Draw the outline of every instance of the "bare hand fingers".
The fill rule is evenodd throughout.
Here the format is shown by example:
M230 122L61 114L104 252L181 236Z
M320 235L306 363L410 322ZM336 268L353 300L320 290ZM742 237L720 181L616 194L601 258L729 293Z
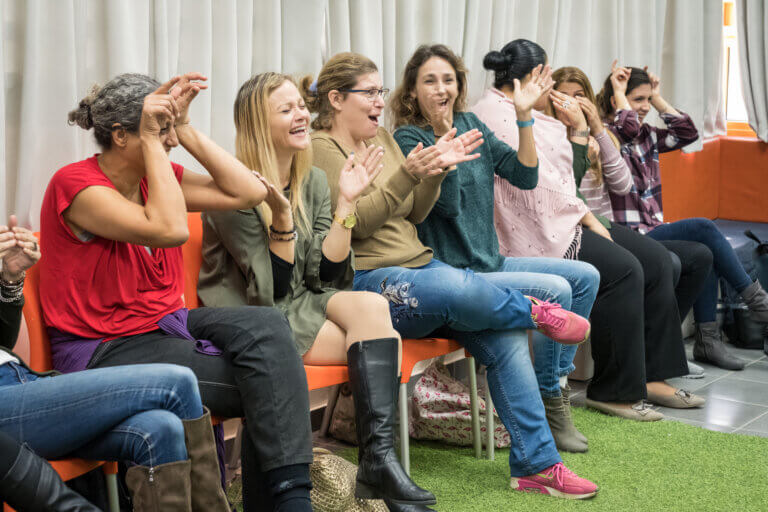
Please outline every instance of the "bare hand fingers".
M419 153L423 148L423 145L420 141L409 153L407 157L409 159L413 156Z
M472 153L474 151L478 148L484 143L484 140L485 139L481 138L468 145L465 145L465 153L468 154Z
M177 75L173 77L169 80L156 89L153 94L168 94L171 89L182 77Z

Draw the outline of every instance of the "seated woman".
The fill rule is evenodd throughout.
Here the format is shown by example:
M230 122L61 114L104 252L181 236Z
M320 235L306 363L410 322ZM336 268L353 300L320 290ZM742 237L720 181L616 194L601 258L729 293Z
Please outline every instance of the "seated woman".
M308 395L305 372L293 344L293 336L283 314L273 308L255 307L185 309L182 302L183 278L182 244L188 237L187 210L250 208L265 199L267 191L249 169L191 126L188 110L191 102L202 88L203 75L190 73L161 84L142 74L122 74L92 91L70 115L70 121L85 129L93 129L103 152L85 160L65 166L53 176L44 197L41 214L42 236L47 252L41 263L41 303L51 337L54 366L64 372L141 363L173 363L190 368L198 378L202 401L216 416L245 417L244 475L261 475L277 510L311 510L309 470L312 454ZM169 160L168 153L180 143L207 169L209 175L196 174Z
M513 489L582 499L596 494L597 486L569 471L562 463L546 421L528 351L527 337L514 330L539 328L562 341L582 341L589 330L587 321L553 304L524 297L515 287L494 278L495 274L482 274L450 266L432 257L434 253L419 240L415 225L423 222L438 199L448 169L478 157L469 153L478 147L480 132L473 129L454 140L455 130L449 129L428 147L419 143L405 157L391 135L379 125L386 93L375 63L360 54L345 53L334 56L323 67L315 83L304 91L310 111L317 112L312 136L314 164L328 174L333 205L345 204L339 184L340 171L352 153L362 156L369 146L384 146L383 169L357 200L351 236L355 257L355 289L382 293L389 301L393 325L403 337L421 337L445 328L488 368L489 388L503 422L513 434L510 455ZM520 273L521 283L536 283L536 295L559 298L570 305L571 291L566 281L556 275Z
M549 94L558 114L570 127L570 143L566 126L557 119L544 114L548 98L544 97L535 105L533 129L540 161L540 184L534 191L522 191L496 179L496 227L501 246L508 256L546 256L578 259L594 265L600 271L600 285L592 314L592 354L595 365L594 375L587 388L587 405L613 415L640 421L659 420L664 416L646 405L646 398L670 407L685 408L702 406L704 399L668 385L664 380L688 373L673 285L672 262L664 247L621 226L602 225L578 196L574 175L582 177L589 166L586 156L589 128L579 103L556 91ZM513 126L519 120L517 90L536 79L537 68L546 64L547 56L539 44L519 38L486 55L483 66L495 72L494 85L472 109L500 138L514 148L524 143Z
M696 332L693 356L698 361L707 362L728 370L742 370L745 362L727 352L716 319L718 278L722 277L740 294L751 313L752 318L759 323L768 324L768 295L757 281L751 281L729 243L710 219L693 218L665 224L663 217L661 176L659 166L659 153L677 150L696 140L699 135L690 117L672 107L660 94L660 79L655 75L639 68L622 68L626 70L617 80L615 70L606 79L598 98L598 106L604 120L621 144L621 153L632 174L633 185L628 195L623 196L611 195L612 208L617 222L625 225L656 240L687 240L702 243L710 249L713 255L713 270L709 273L702 291L692 297ZM652 107L655 108L666 125L663 129L642 122Z
M276 306L286 314L306 365L348 364L355 405L359 455L356 497L383 498L396 505L426 505L436 503L433 495L415 485L401 467L394 452L395 397L397 389L399 338L390 321L387 301L376 293L341 291L352 286L353 270L350 252L351 232L348 219L354 219L356 201L381 169L382 150L370 145L360 156L358 164L350 156L339 173L339 197L335 212L331 215L330 192L324 172L312 167L309 131L310 115L296 85L288 75L264 72L243 83L235 101L235 115L237 156L247 167L261 170L261 180L268 191L266 202L257 208L203 214L203 260L198 287L199 296L206 306L226 307L247 305Z
M630 192L633 182L631 173L619 150L619 142L613 134L605 128L596 107L596 100L591 83L585 73L576 67L563 67L553 72L554 89L575 99L581 107L590 130L590 143L588 155L591 164L579 184L579 175L575 175L579 192L589 208L596 217L607 219L607 227L611 232L615 225L609 192L616 196L625 196ZM706 246L697 242L674 240L660 240L659 243L669 250L678 267L674 269L675 293L680 319L685 318L692 307L694 299L701 291L712 265L712 253ZM646 292L645 299L646 326L652 330L651 323L660 316L650 313L660 305L656 301L648 299L658 292L648 292L649 284L654 281L658 263L648 254L644 254L643 247L654 245L649 241L644 241L639 245L624 246L639 259L644 271ZM689 378L703 377L703 369L688 360ZM628 69L615 67L615 62L611 80L622 80ZM646 339L652 334L649 329L646 333ZM618 232L626 232L621 228ZM637 237L631 239L639 241Z
M542 273L565 281L566 299L554 299L578 315L588 317L597 288L599 274L588 264L558 259L532 258L504 258L499 251L499 244L493 225L493 176L510 186L530 189L538 185L537 159L532 132L526 125L521 126L522 145L519 154L497 138L474 114L464 112L466 97L466 71L459 57L444 45L420 46L406 65L404 79L392 102L393 121L399 126L394 135L403 151L407 152L417 145L431 146L436 136L454 127L461 132L480 130L485 141L476 160L463 164L444 178L436 205L418 228L419 238L434 250L438 258L454 267L478 272L499 286L513 288L536 297ZM576 346L565 347L536 333L534 347L534 366L548 421L559 450L584 453L588 449L587 440L574 426L570 414L569 389L563 381L572 370ZM551 86L548 67L521 93L521 114L529 117L531 104Z
M13 215L8 226L0 226L0 419L0 509L4 500L19 512L59 511L94 512L99 510L66 486L51 467L42 458L79 457L96 460L120 460L135 463L127 472L126 480L136 511L229 511L228 503L218 482L220 477L209 413L203 411L194 374L188 369L171 365L145 365L106 370L93 370L58 376L34 372L11 350L15 346L20 326L25 271L40 259L39 247L33 233L16 225Z

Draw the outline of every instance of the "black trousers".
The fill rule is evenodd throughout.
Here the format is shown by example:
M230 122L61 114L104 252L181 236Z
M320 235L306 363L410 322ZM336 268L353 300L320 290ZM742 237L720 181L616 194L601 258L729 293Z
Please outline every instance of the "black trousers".
M646 383L670 378L687 374L687 365L675 292L673 262L666 248L657 242L623 226L614 224L610 230L613 242L587 229L584 230L579 259L595 266L600 273L601 279L599 290L592 312L592 354L595 365L595 374L587 389L587 396L593 400L631 402L647 397Z
M190 368L197 376L203 404L209 408L214 416L246 417L246 427L253 442L248 445L253 452L244 458L244 472L269 470L293 464L308 464L312 462L312 444L307 381L303 364L295 345L291 329L284 315L274 308L248 306L232 308L201 308L190 310L187 328L194 338L209 340L225 352L220 357L197 353L193 342L167 335L159 331L112 340L101 344L93 355L88 367L95 368L144 363L172 363Z
M710 249L702 243L690 241L667 240L658 242L679 257L681 265L680 276L675 291L680 319L684 319L692 309L694 303L705 287L707 278L713 267L713 255Z

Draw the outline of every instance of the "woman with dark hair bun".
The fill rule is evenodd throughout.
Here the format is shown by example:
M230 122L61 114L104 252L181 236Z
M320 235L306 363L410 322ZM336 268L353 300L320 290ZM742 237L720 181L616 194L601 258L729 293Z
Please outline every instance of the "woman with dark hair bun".
M600 271L600 285L592 313L592 353L596 371L587 389L587 405L609 414L638 421L654 421L664 416L646 404L646 397L668 406L682 408L702 406L703 399L667 384L664 380L688 373L674 293L672 262L664 248L594 215L577 192L577 185L591 164L586 156L590 130L580 102L554 90L534 105L533 130L540 163L540 180L537 188L530 191L519 190L497 179L495 184L496 228L503 254L517 257L545 256L580 260L594 265ZM534 42L516 39L501 50L510 66L495 69L495 84L472 109L500 138L514 148L523 143L512 127L517 120L515 92L531 80L537 66L547 62L546 53ZM646 324L643 310L648 301L654 301L654 321ZM640 245L650 262L643 265L636 255ZM555 408L560 404L544 397L548 407ZM545 113L553 107L555 116Z
M607 126L617 137L621 145L621 153L632 173L633 185L629 193L623 196L611 194L612 207L616 221L659 241L674 240L688 240L706 245L712 252L714 265L701 290L691 293L685 300L693 305L696 330L693 355L697 361L710 363L728 370L743 370L744 361L728 353L722 340L722 334L716 320L718 278L722 277L741 295L755 321L768 325L768 295L758 281L753 281L744 269L729 243L711 220L704 218L691 218L665 224L663 216L661 175L659 165L659 154L680 149L698 139L698 132L689 116L671 106L660 94L660 79L646 69L618 67L615 60L611 72L598 96L598 104ZM667 127L658 128L642 122L652 107L656 110Z

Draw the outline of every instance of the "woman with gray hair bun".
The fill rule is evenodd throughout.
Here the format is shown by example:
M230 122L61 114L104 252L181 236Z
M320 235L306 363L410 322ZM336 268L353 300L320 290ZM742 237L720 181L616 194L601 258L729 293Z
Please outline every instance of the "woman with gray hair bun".
M188 238L187 211L253 209L268 193L256 174L191 125L188 106L205 86L203 74L188 73L161 84L140 74L123 74L91 92L68 117L71 123L93 131L103 152L60 169L50 181L41 210L41 239L48 252L41 262L40 299L51 338L54 367L63 372L140 363L172 363L190 368L198 378L202 401L216 416L245 417L252 444L243 449L244 472L262 478L277 511L311 511L309 470L312 457L308 394L305 373L286 318L273 307L184 308L184 272L181 246ZM216 463L211 453L199 453L191 442L191 510L219 510L220 487L216 480L194 472L196 456ZM170 510L165 501L173 496L179 478L162 478L156 468L136 467L130 484L146 490L146 499L156 500L158 510ZM168 153L180 143L209 173L197 174L170 160Z

